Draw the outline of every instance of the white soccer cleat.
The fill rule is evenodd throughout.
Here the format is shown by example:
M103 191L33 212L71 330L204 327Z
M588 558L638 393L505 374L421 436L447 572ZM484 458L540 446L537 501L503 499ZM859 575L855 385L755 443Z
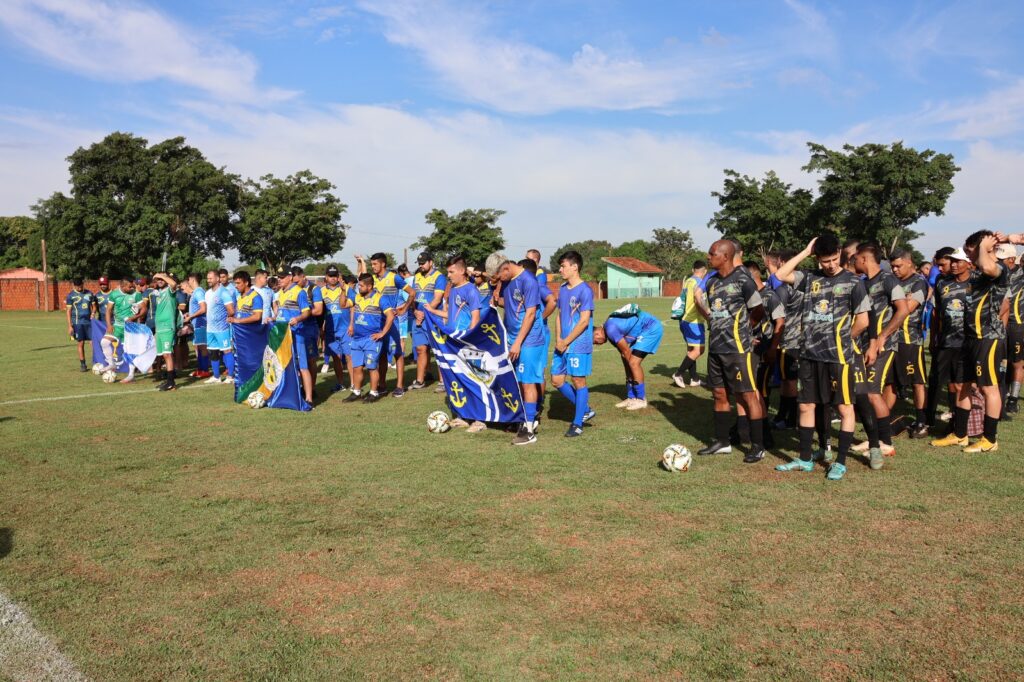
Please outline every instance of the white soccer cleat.
M221 379L221 383L228 384L234 384L235 382L233 378L233 377L228 376Z
M324 364L319 373L322 374L327 374L329 371L330 367L328 364Z
M614 406L617 408L628 408L631 403L635 400L631 398L628 398L622 401L621 401Z
M686 388L688 384L682 375L677 374L673 374L672 377L673 382L677 387L682 388Z
M703 384L701 380L693 380L689 382L689 387L701 387Z
M865 440L850 447L851 452L861 453L869 451L869 441Z
M221 383L221 379L218 377L214 376L207 379L202 383L207 384L217 384Z
M644 409L649 405L645 399L633 399L631 403L626 408L627 411L634 411Z

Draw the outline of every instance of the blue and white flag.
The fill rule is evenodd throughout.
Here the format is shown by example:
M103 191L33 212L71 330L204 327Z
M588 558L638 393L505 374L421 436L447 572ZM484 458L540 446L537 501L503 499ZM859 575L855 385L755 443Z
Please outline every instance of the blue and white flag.
M134 322L126 322L124 337L124 354L127 361L132 364L140 371L144 373L150 370L157 356L154 336L152 331L147 325Z
M106 323L101 320L95 319L91 321L91 334L92 354L93 364L106 365L106 359L101 345L101 341L106 333ZM123 373L127 373L129 369L121 344L115 344L113 349L114 353L114 363L117 372Z
M474 420L502 423L517 423L525 421L523 402L513 366L507 358L506 331L496 311L489 307L481 311L481 322L471 330L450 331L441 319L426 311L424 325L436 358L449 403L456 416L468 421Z

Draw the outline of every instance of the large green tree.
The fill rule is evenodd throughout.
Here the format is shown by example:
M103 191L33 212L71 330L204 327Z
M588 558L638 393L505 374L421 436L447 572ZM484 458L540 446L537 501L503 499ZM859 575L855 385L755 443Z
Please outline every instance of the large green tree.
M643 261L649 261L653 250L653 245L651 241L640 239L624 242L612 249L611 255L618 257L631 257Z
M583 266L582 275L585 280L601 281L606 278L606 265L600 258L612 255L613 247L610 242L603 240L585 240L578 242L571 242L564 245L552 253L549 263L551 273L557 273L559 269L558 256L570 250L578 252L583 260Z
M237 209L239 192L236 179L205 159L202 154L179 137L150 146L144 138L116 131L92 146L80 148L68 157L71 189L70 197L58 192L36 204L34 210L48 241L50 259L58 276L129 272L150 272L161 268L165 257L169 266L186 267L212 256L219 258L230 241L232 216Z
M689 231L681 230L673 226L668 228L654 228L653 233L653 241L650 248L650 263L664 270L668 279L680 279L688 274L687 269L697 258L695 254L692 238Z
M748 254L760 254L763 258L768 252L778 249L802 249L813 232L809 220L813 198L812 192L802 189L792 189L791 185L782 181L774 171L769 171L762 180L739 174L733 170L726 169L723 191L711 193L719 202L720 207L707 225L717 230L724 236L738 240Z
M41 249L42 229L38 222L31 217L23 216L0 217L0 270L20 267L41 268Z
M441 209L433 209L425 217L425 221L434 227L431 234L420 237L418 241L411 245L413 249L425 249L432 254L436 263L443 265L446 260L455 255L461 255L470 266L482 266L490 254L503 249L505 245L502 229L497 222L506 211L486 208L488 209L466 209L453 216Z
M959 169L950 154L939 154L930 149L920 152L899 142L891 144L844 145L841 151L831 150L820 144L808 142L811 158L803 170L822 174L819 183L819 196L815 203L814 212L817 223L838 225L845 237L877 241L887 255L897 248L907 248L920 233L910 228L920 219L929 215L942 215L947 201L954 188L952 178Z
M347 208L332 192L335 187L327 180L316 176L307 169L283 179L268 174L255 181L247 181L235 233L234 243L244 261L262 261L272 270L291 265L297 262L323 258L340 251L344 243L348 226L341 222L342 215Z

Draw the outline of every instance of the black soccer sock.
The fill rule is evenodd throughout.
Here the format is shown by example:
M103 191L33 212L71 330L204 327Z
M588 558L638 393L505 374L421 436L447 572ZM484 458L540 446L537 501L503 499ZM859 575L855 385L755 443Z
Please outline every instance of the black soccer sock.
M174 387L177 374L177 370L170 370L168 373L168 377L167 381L170 385Z
M816 425L819 443L819 447L823 450L827 449L829 443L829 439L831 422L831 410L829 406L823 405L816 405Z
M714 411L714 420L715 440L719 442L729 442L729 433L730 427L729 423L730 417L730 412L724 412Z
M745 415L737 415L736 428L739 439L741 443L747 443L751 442L751 420Z
M892 445L892 431L890 418L888 417L876 418L878 436L879 442L888 445Z
M677 374L685 379L692 366L695 365L694 360L688 356L685 356L683 360L678 369Z
M699 380L697 368L697 361L692 359L689 367L690 377L690 381L695 382Z
M764 419L753 419L749 421L750 443L753 451L764 449L764 433L763 429Z
M967 437L968 426L970 411L969 409L962 408L955 406L953 410L953 432L958 438L962 439Z
M918 424L926 424L926 416L925 411L922 407L921 409L916 409L916 420Z
M836 461L839 464L845 465L846 458L851 446L854 435L854 431L846 431L842 430L839 432L838 443L838 449Z
M985 415L984 419L983 436L991 443L997 443L997 431L999 420L998 418L993 418Z
M879 440L878 425L874 415L873 409L867 396L862 394L857 396L856 406L869 443L869 448L879 448Z
M812 458L813 442L815 430L814 427L809 427L799 426L800 459L808 463Z

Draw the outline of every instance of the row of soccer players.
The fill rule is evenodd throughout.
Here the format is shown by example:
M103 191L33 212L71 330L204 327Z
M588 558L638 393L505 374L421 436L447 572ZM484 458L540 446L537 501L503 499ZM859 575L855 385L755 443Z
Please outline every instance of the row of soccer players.
M1015 412L1022 370L1020 304L1024 279L1012 244L1021 243L1021 236L980 231L968 237L963 247L942 249L936 256L934 285L918 271L908 251L892 253L886 270L878 245L850 242L841 246L835 235L824 234L789 259L777 254L767 258L768 281L762 281L758 266L744 261L737 244L729 239L715 242L708 253L712 273L704 278L698 270L688 283L681 327L691 349L673 379L686 386L695 380L695 362L705 342L694 315L707 319L708 381L715 395L715 439L700 454L730 453L730 394L736 402L741 430L749 429L751 447L743 461L751 464L762 460L771 434L765 427L766 398L773 373L781 378L779 425L799 424L800 458L778 467L782 471L812 470L814 430L825 436L831 408L839 412L841 425L836 459L827 474L834 481L844 477L857 414L868 436L864 444L872 470L882 468L885 454L892 454L893 411L898 387L912 391L916 416L909 428L911 437L924 437L934 423L941 385L947 386L953 413L952 433L931 443L937 447L960 446L970 453L997 450L997 426L1003 406L1004 382L1008 384L1008 411ZM971 446L966 437L974 387L985 397L983 438ZM930 324L931 372L926 382L923 348L926 336L923 315L930 302L934 307ZM818 263L815 271L801 271L797 267L812 254ZM1014 374L1008 382L1005 377L1008 335Z

